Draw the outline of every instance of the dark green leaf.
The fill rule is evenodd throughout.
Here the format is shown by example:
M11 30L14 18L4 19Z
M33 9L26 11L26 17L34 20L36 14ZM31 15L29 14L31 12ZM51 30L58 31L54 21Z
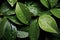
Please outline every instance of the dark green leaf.
M29 30L29 34L30 40L38 40L40 32L39 25L38 26L37 20L35 20L31 22Z
M2 4L0 9L1 13L3 13L5 15L11 15L15 14L15 9L11 9L8 4L8 2L7 4L6 2Z
M7 15L14 15L15 14L15 10L13 9L11 9L6 12L4 13Z
M16 0L7 0L9 4L13 7L16 2L18 1Z
M9 9L9 7L7 3L6 2L2 4L0 10L3 14L4 13L8 11Z
M45 15L47 14L40 16L38 22L41 29L45 31L53 33L57 33L58 35L58 30L56 22L50 15Z
M46 14L48 15L52 15L50 11L43 11L39 13L39 16Z
M7 19L5 18L4 17L0 23L0 38L3 36L6 28L6 23Z
M28 4L28 1L25 5L27 6L29 10L32 14L32 16L34 16L38 15L40 11L38 6L37 3L35 3L29 2Z
M15 40L15 39L17 35L17 31L16 27L12 25L7 21L7 26L5 31L5 35L4 36L6 40ZM11 26L12 26L12 27L11 28Z
M8 16L8 19L14 23L20 25L22 25L18 20L16 16Z
M19 38L24 38L28 37L29 33L27 32L22 31L18 31L17 36Z
M51 6L52 7L53 7L57 4L58 0L48 0Z
M60 18L60 9L54 8L56 9L52 9L50 10L52 14L58 18Z
M40 0L40 1L45 7L49 8L48 4L49 6L48 1L48 0Z
M16 6L16 10L15 10L17 17L22 23L27 24L29 23L27 22L29 22L31 17L30 14L30 13L28 9L25 5L21 3L17 3Z
M56 7L58 7L59 9L60 5L60 1L59 3L57 3Z

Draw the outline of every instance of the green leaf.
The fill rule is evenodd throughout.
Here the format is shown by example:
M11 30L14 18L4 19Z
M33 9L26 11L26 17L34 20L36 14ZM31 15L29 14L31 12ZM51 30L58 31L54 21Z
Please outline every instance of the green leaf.
M55 20L49 15L45 15L47 14L40 16L38 22L41 29L47 32L53 33L57 33L58 35L58 28Z
M55 6L58 8L60 7L60 2Z
M10 8L8 4L8 2L7 4L6 2L2 4L0 10L2 14L7 15L11 15L15 14L15 9Z
M50 10L52 14L58 18L60 18L60 9L56 8L54 9L52 9Z
M29 34L30 40L38 40L40 32L39 26L37 22L37 20L35 20L31 22L30 27L28 33L29 31Z
M7 19L5 18L4 17L0 23L0 38L3 36L6 28L6 23Z
M25 38L29 36L29 33L27 32L22 31L18 31L17 36L19 38Z
M58 0L48 0L51 6L52 7L53 7L57 4Z
M2 4L0 10L3 14L4 13L8 11L10 7L8 6L8 2L7 4L6 2Z
M7 21L7 26L5 31L4 38L7 40L15 40L17 35L17 31L16 27L12 25ZM11 28L11 26L12 26L12 27Z
M16 0L7 0L9 4L13 7L16 2L18 1Z
M2 19L1 17L0 20L0 24L2 20Z
M14 23L20 25L22 25L18 20L16 16L8 16L7 18Z
M22 23L27 24L28 24L31 18L31 16L29 15L31 15L28 9L25 5L21 3L17 3L16 6L16 10L15 10L17 17Z
M27 4L25 4L29 10L31 12L32 16L37 16L38 15L40 11L38 6L37 3L27 2L25 3Z
M15 14L15 10L13 9L11 9L6 12L4 13L7 15L14 15Z
M46 14L48 15L52 15L50 11L41 11L43 12L39 13L39 16Z
M40 0L40 1L45 7L49 8L48 4L49 6L48 1L48 0Z

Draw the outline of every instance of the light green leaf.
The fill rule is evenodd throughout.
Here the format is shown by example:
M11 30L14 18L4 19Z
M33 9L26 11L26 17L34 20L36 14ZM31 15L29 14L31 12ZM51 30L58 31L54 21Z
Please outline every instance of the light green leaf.
M25 38L29 36L29 33L27 32L22 31L18 31L17 36L19 38Z
M29 34L30 40L38 40L40 32L39 26L37 22L37 20L35 20L31 22L30 27L28 33L29 31Z
M53 7L57 4L58 0L48 0L51 6L52 7Z
M4 35L6 27L6 23L7 19L5 18L4 17L0 23L0 38Z
M41 29L47 32L53 33L57 33L58 35L58 28L55 20L49 15L45 15L47 14L40 16L38 22Z
M56 8L54 9L52 9L50 10L52 14L58 18L60 18L60 9Z
M18 20L16 16L8 16L7 18L14 23L20 25L22 25Z
M16 6L16 10L15 10L17 17L22 23L27 24L28 24L31 18L31 16L29 15L31 15L28 9L25 5L21 3L17 3Z
M9 4L13 7L16 2L18 1L16 0L7 0Z
M48 0L40 0L40 1L45 7L49 8Z

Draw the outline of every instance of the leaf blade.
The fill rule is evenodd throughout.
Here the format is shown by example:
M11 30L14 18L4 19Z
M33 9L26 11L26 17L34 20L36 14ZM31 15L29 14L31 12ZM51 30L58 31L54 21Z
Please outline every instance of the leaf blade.
M38 22L41 29L47 32L54 33L58 33L58 30L57 25L54 19L49 15L42 15L41 17L40 15Z

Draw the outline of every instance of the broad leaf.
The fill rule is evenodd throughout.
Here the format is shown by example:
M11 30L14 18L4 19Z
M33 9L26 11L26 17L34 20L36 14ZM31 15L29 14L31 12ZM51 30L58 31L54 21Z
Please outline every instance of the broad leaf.
M51 6L52 7L53 7L57 4L58 0L48 0Z
M17 17L22 23L27 24L29 23L30 19L31 18L30 13L28 9L25 5L21 3L17 3L16 6L16 10L15 10Z
M13 7L16 2L18 1L16 0L7 0L9 4Z
M29 33L27 32L22 31L18 31L17 36L19 38L25 38L29 36Z
M29 34L30 40L38 40L40 32L39 25L38 26L37 20L35 20L31 22L29 30Z
M52 14L58 18L60 18L60 9L54 8L56 9L52 9L50 10Z
M40 1L45 7L49 8L48 0L40 0Z
M16 16L8 16L7 18L14 23L20 25L22 25L18 20Z
M4 36L6 40L15 40L17 35L17 30L16 27L11 25L7 20L7 25ZM12 26L12 27L11 27Z
M6 23L7 19L5 18L4 17L0 23L0 38L4 35L6 27Z
M48 32L53 33L57 33L58 35L58 30L56 22L50 15L42 15L41 17L40 15L38 22L41 29Z

